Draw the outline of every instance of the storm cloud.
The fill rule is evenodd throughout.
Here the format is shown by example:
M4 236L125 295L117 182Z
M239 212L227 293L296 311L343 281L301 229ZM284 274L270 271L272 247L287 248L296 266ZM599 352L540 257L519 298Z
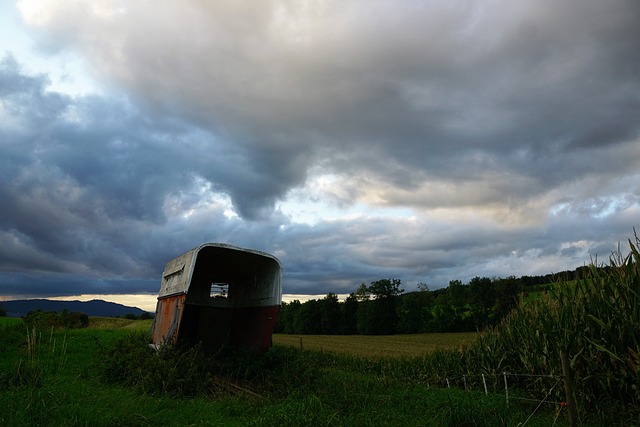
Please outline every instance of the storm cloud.
M155 3L113 1L96 4L84 2L22 1L17 4L40 56L53 58L72 53L81 59L100 92L73 95L51 89L50 75L32 72L9 50L0 61L0 286L4 295L47 295L156 292L164 262L204 241L217 241L264 250L280 257L285 269L285 293L350 293L359 283L387 276L444 287L451 279L551 273L580 266L596 256L606 257L632 233L640 218L640 6L634 1L580 1L464 2L364 1L165 2Z

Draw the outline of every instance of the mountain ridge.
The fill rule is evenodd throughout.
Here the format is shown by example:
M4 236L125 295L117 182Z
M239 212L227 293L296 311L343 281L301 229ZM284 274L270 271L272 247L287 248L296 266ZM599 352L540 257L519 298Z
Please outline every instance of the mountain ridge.
M8 317L23 317L31 310L54 311L59 313L65 309L71 312L81 312L91 316L112 317L123 316L127 314L135 314L137 317L146 311L136 307L127 306L117 303L96 299L88 301L80 301L76 300L70 301L64 301L44 299L24 299L18 300L0 301L0 307L4 309Z

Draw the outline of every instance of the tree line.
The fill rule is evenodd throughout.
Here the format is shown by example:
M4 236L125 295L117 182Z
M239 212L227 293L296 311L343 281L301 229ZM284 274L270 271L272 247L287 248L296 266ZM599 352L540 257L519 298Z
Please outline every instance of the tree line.
M431 290L423 283L418 284L417 291L404 293L400 279L380 279L367 285L363 283L342 302L331 292L321 299L313 299L302 303L298 300L282 304L275 332L293 334L351 335L356 334L377 335L441 332L464 332L481 330L498 323L515 307L521 295L535 291L546 291L556 279L557 275L498 278L475 277L465 284L458 280L452 280L446 288ZM564 280L572 280L580 269L561 273Z

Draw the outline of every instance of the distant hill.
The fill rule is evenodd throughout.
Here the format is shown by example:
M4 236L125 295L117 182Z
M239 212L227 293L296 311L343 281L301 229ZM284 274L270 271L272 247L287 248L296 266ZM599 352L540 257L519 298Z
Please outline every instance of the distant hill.
M145 311L136 307L131 307L116 303L99 300L93 300L84 302L80 301L62 301L42 299L32 299L30 300L23 300L1 301L0 306L7 312L7 316L12 317L22 317L32 310L53 311L60 313L62 310L66 309L71 312L81 312L91 316L97 316L110 317L123 316L127 314L134 314L139 317Z

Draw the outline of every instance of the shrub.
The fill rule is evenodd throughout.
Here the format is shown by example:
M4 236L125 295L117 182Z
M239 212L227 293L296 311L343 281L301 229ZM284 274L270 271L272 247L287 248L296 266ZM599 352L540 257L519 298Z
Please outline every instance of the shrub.
M44 312L40 310L36 310L34 311L30 311L23 319L24 323L30 328L35 328L39 330L44 330L62 328L68 328L72 329L79 328L86 328L89 324L89 318L85 313L77 312L69 312L65 309L59 315L54 311Z
M203 392L210 386L209 376L207 372L207 359L202 352L199 347L186 348L170 345L163 346L157 351L149 347L148 333L136 332L117 340L104 350L104 356L99 363L98 370L100 379L104 382L121 384L134 387L147 394L153 395L172 394L170 395L191 396Z

